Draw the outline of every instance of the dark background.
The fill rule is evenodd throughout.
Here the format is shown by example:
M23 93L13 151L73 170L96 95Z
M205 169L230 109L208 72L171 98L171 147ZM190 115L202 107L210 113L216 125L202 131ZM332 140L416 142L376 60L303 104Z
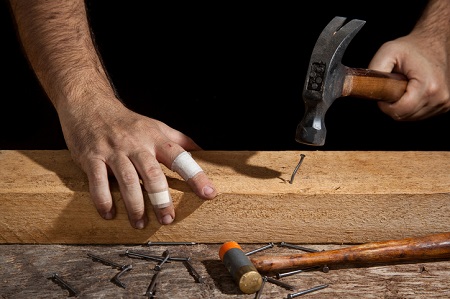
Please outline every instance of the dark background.
M366 67L382 43L409 33L420 15L426 1L394 1L374 1L326 1L254 4L219 2L172 4L157 4L147 1L88 1L89 15L98 47L117 92L129 108L145 115L156 118L185 133L206 150L450 150L447 130L450 124L450 113L419 122L396 122L381 112L374 101L352 98L338 98L327 113L326 124L328 132L325 146L313 147L297 143L294 139L296 126L303 116L304 108L301 94L310 56L317 38L322 30L333 17L340 16L365 20L365 24L346 50L342 63L351 67ZM6 1L2 1L0 11L0 30L2 49L2 100L0 116L0 149L66 149L56 112L34 76L21 50Z

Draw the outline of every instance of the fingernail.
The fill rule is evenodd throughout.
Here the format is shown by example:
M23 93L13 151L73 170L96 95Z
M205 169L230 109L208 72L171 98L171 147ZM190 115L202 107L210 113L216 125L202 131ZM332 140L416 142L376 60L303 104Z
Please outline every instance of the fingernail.
M161 224L169 224L173 222L173 219L171 215L169 214L166 215L161 218Z
M104 219L108 220L113 219L113 214L112 212L108 212L104 214L103 217Z
M205 196L209 196L213 194L216 191L210 186L207 186L203 187L203 192Z
M141 219L141 220L136 221L135 224L135 228L138 229L143 229L144 227L144 220Z

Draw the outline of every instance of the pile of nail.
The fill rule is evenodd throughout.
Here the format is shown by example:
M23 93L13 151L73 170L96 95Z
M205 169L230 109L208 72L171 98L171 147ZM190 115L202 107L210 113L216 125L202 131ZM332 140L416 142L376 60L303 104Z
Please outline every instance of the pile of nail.
M204 279L196 270L193 266L189 257L180 257L172 256L167 248L161 256L150 255L128 250L125 251L124 255L130 258L140 259L157 262L153 269L154 273L145 294L149 298L156 298L156 286L158 278L165 263L169 261L173 261L182 262L186 267L197 283L204 283ZM308 271L319 270L326 273L330 270L325 264L324 266L314 267L281 273L275 273L275 277L263 276L263 281L255 299L259 299L263 293L265 283L268 282L292 291L296 290L294 286L281 281L281 278L297 274ZM120 277L125 273L133 269L131 264L122 265L112 261L91 253L87 253L87 257L91 258L92 260L114 268L119 271L111 278L111 282L122 288L126 288L126 284L121 281ZM62 279L58 273L53 273L49 278L69 292L69 297L77 296L79 292L63 279ZM326 288L328 284L324 284L293 293L287 294L287 299L291 299L296 297ZM280 242L277 246L310 252L317 252L318 250L284 242ZM197 243L191 242L148 242L147 245L193 245ZM267 249L274 247L274 242L246 253L244 254L248 256Z
M196 270L193 266L190 260L190 257L180 257L172 256L167 248L161 256L149 255L128 250L125 251L124 255L130 258L143 259L143 260L156 261L157 263L154 267L154 273L145 294L149 298L156 298L156 286L159 274L160 274L164 264L169 261L173 261L182 262L186 267L197 283L204 283L204 279ZM125 273L132 270L132 265L128 264L122 265L98 255L90 253L87 253L87 257L91 258L93 261L98 262L118 270L118 272L111 278L111 282L122 288L126 288L126 284L121 281L120 277ZM57 273L52 273L51 277L48 278L51 279L56 283L69 292L69 297L74 297L78 295L78 291L67 282ZM193 245L197 243L191 242L148 242L147 245Z

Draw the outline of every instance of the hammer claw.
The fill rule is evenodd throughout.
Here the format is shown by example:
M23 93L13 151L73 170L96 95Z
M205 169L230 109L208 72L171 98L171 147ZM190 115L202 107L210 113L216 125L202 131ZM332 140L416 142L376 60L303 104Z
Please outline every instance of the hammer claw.
M346 18L344 17L335 17L329 22L320 35L316 43L312 54L310 63L318 61L329 61L331 66L332 61L340 62L343 55L349 43L366 22L362 20L354 19L345 24Z

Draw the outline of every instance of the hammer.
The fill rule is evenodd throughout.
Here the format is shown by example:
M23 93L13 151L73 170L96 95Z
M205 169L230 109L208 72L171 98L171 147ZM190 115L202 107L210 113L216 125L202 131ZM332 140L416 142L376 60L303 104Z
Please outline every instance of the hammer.
M346 49L351 41L366 22L362 20L354 19L344 24L346 17L335 17L328 24L321 33L316 43L311 56L302 95L305 105L305 111L302 121L297 125L295 140L300 143L318 146L324 145L326 136L326 129L324 121L326 112L336 98L348 96L391 102L397 101L405 92L408 80L403 74L382 72L368 69L346 67L341 61Z
M385 241L375 242L352 246L346 248L308 253L279 256L261 256L250 258L256 269L261 272L268 272L298 268L306 268L325 265L352 264L382 264L398 262L411 262L423 260L450 259L450 232L446 232L417 237Z

